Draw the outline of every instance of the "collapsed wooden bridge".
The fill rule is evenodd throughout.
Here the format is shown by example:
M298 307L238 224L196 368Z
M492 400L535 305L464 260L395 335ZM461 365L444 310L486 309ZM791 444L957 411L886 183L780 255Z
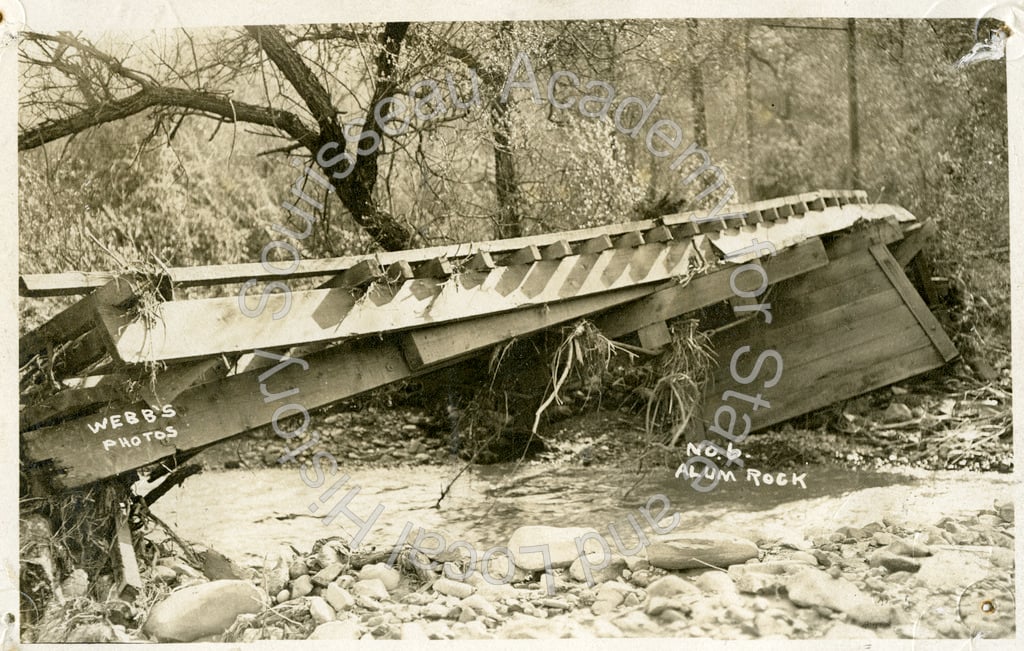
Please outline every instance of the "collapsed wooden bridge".
M739 347L777 350L786 369L770 392L771 408L750 413L755 430L943 365L958 354L927 304L938 301L930 272L919 253L935 226L894 205L869 204L863 191L822 191L734 207L723 221L702 221L696 213L520 238L330 259L304 260L288 273L271 273L259 264L164 269L159 275L82 273L20 276L22 297L85 295L79 301L20 339L22 470L53 489L78 487L190 452L271 422L283 402L268 401L265 396L294 390L295 402L311 410L400 380L437 371L509 340L586 317L611 339L636 338L643 349L656 350L669 343L668 320L687 315L710 321L721 361ZM251 289L241 308L238 287L252 278L259 289L274 281L294 283L289 293L269 293L260 311L261 290ZM744 390L721 362L708 398L730 389ZM769 290L749 299L763 283L760 273L732 273L758 257ZM193 298L181 296L191 287L220 288L220 296ZM758 316L757 304L771 300L771 323ZM753 241L770 242L778 253L752 249ZM716 400L707 400L705 419L715 412ZM284 355L305 361L280 365Z

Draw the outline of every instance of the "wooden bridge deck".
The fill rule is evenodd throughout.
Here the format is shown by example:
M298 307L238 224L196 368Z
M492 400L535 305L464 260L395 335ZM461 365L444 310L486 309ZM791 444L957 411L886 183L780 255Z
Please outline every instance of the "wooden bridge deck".
M758 428L943 364L957 353L901 269L922 247L928 229L902 208L868 203L863 192L821 191L736 207L725 223L701 221L695 213L524 238L303 262L286 278L324 277L320 288L293 291L287 316L271 318L285 298L273 297L260 317L248 318L239 309L237 291L225 298L175 300L175 286L234 286L251 278L270 280L261 264L169 270L153 283L157 299L142 319L134 289L141 279L89 272L20 278L23 296L87 295L21 340L23 460L57 487L75 487L150 464L271 422L281 404L265 396L291 391L306 409L329 404L396 381L437 370L510 339L587 317L612 339L636 333L645 347L663 344L666 321L734 298L733 270L757 254L727 257L755 239L771 242L779 253L763 263L776 317L769 326L751 319L717 335L715 345L728 352L740 344L779 350L787 364L778 396L788 396L754 416ZM731 387L727 363L716 379L715 393ZM43 370L61 389L48 393L37 379ZM129 398L118 389L133 381L146 387ZM276 356L301 357L305 362L279 365ZM151 383L146 369L156 362L161 369ZM714 414L715 401L709 399L707 418Z

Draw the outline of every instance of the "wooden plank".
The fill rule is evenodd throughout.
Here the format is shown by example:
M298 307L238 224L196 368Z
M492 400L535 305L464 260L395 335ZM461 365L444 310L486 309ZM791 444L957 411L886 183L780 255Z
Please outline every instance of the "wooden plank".
M612 243L611 238L607 235L601 235L583 242L579 246L579 254L596 253L612 248Z
M876 245L869 249L883 271L888 277L929 338L943 359L947 362L958 356L958 352L952 342L943 330L937 320L904 274L901 267L884 245Z
M809 283L802 283L803 277L785 281L776 286L776 291L772 291L768 299L773 305L773 324L785 324L816 313L841 306L847 303L892 290L891 282L876 268L868 272L839 279L839 281L810 291L806 290Z
M866 249L855 254L835 259L830 259L828 264L814 273L805 275L786 283L787 291L796 294L804 294L831 287L855 277L866 274L877 273L878 267L874 259ZM824 250L828 251L827 244Z
M779 384L763 392L763 399L770 401L770 407L748 412L751 417L753 432L809 412L909 378L940 366L942 361L931 344L900 352L884 342L878 346L889 350L883 353L865 353L863 347L846 355L841 355L796 369L784 369ZM708 394L714 397L705 404L705 420L710 419L721 402L718 397L728 386L716 387ZM747 393L750 386L733 387L741 393Z
M116 343L115 352L123 362L138 363L149 360L189 359L231 352L284 347L408 329L481 316L665 280L690 273L698 266L697 254L692 242L673 242L542 261L529 266L500 267L488 272L467 272L446 282L429 279L412 280L396 288L376 284L357 301L344 289L292 291L286 318L274 319L273 315L282 311L287 297L277 293L270 296L262 313L250 318L239 311L237 297L189 300L159 304L155 322L150 327L122 316L104 319L104 330ZM205 336L189 336L197 331Z
M127 423L124 414L131 411L136 416L150 407L144 402L114 405L104 413L23 434L26 460L47 463L53 467L52 480L56 485L71 488L138 468L182 451L192 450L271 422L275 412L285 402L264 400L259 377L266 370L258 369L191 388L179 395L169 409L152 422ZM307 358L307 366L294 363L285 365L264 381L270 395L298 387L301 405L310 410L413 375L396 343L390 339L342 344ZM114 428L110 416L119 415L120 427ZM174 428L175 436L171 437L169 427Z
M654 243L670 241L674 239L670 228L666 226L662 225L649 230L643 234L644 240L648 243Z
M683 222L680 223L669 225L670 230L675 239L684 239L699 235L701 232L697 223L691 222Z
M648 230L658 225L654 220L641 220L573 230L505 239L437 246L424 248L331 258L303 260L295 269L286 273L268 272L261 263L252 263L168 268L169 279L175 286L185 288L189 287L244 283L248 280L281 280L335 275L365 260L375 261L384 267L401 260L414 264L438 258L462 258L471 256L478 252L501 253L517 250L529 245L545 246L564 240L573 243L581 242L603 235L610 237L633 231ZM111 281L116 275L109 272L82 272L75 271L57 274L22 274L18 280L21 296L34 297L59 296L84 294Z
M186 389L203 381L226 374L229 368L221 357L217 357L182 363L173 365L159 372L154 382L143 381L139 391L139 397L149 405L156 408L160 408L171 402Z
M116 534L118 554L120 561L119 596L130 601L140 594L143 586L127 517L120 513L117 519Z
M884 337L916 341L917 346L927 340L913 316L890 287L885 304L891 307L879 307L880 299L859 303L860 309L842 312L838 310L819 314L812 314L788 327L766 327L760 320L751 326L748 322L736 328L717 333L713 339L716 349L731 355L737 348L746 345L757 351L771 349L781 351L786 369L791 369L842 353ZM731 376L727 358L722 358L713 376L717 383L727 380Z
M937 227L934 221L929 219L921 223L920 228L908 234L896 247L893 255L901 267L906 267L917 255L925 245L937 232Z
M362 288L383 277L384 273L383 269L376 261L368 260L363 260L318 286L322 288Z
M634 231L617 237L614 242L614 248L631 248L643 245L645 242L643 235L638 231Z
M100 328L96 328L80 336L76 339L54 359L52 370L54 377L59 379L72 376L81 375L86 368L99 361L108 353L107 341Z
M731 265L691 279L687 284L679 284L663 289L631 305L613 311L595 320L595 324L610 338L617 338L659 321L665 321L687 313L727 299L733 294L730 284L730 277L736 266ZM765 268L770 284L825 266L828 262L821 241L815 238L795 247L779 252Z
M501 264L507 265L530 264L541 260L542 258L539 248L535 245L528 245L514 252L510 253L503 257Z
M552 326L581 318L653 294L658 287L654 285L644 285L534 307L509 313L456 322L447 325L411 330L401 336L403 350L411 368L418 369L495 345L511 338L525 336Z
M496 265L490 253L482 251L478 252L468 259L463 268L473 271L488 271L494 269Z
M62 390L43 400L26 406L19 413L20 430L26 430L47 422L63 419L69 416L81 413L98 404L115 402L123 398L123 391L113 385L104 385Z
M664 320L640 328L637 332L641 346L648 350L658 350L668 345L672 342L672 336L667 324Z
M771 342L777 343L792 340L802 340L806 333L816 333L824 337L830 332L860 318L865 314L880 314L899 307L902 302L899 294L891 289L883 293L875 294L808 316L804 314L783 313L780 304L778 317L771 325L766 327L763 321L758 317L735 328L725 330L715 337L716 344L728 349L732 349L745 345L751 345L750 341L759 339L770 331Z
M84 334L96 324L96 305L100 303L109 304L120 304L133 297L132 284L125 279L118 279L99 289L59 313L48 321L19 339L19 366L23 365L34 355L44 352L51 346L72 340Z
M399 260L392 263L387 266L385 274L386 283L401 283L414 278L415 274L409 262L403 260Z
M830 259L836 259L871 247L879 244L888 245L903 238L903 232L895 218L887 218L865 222L858 225L848 234L842 236L827 246Z
M437 257L414 266L414 275L418 278L426 278L430 279L439 278L449 278L453 273L453 268L450 260L444 257Z
M557 242L541 248L540 252L543 259L548 260L558 259L572 255L573 253L570 243L566 240L561 240Z

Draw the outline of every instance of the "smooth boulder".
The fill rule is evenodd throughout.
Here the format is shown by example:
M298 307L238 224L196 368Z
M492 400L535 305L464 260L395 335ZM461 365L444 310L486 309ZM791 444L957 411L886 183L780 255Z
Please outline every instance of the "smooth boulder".
M190 642L205 636L221 634L233 623L238 615L249 613L258 613L267 606L267 598L263 591L246 581L238 580L217 580L175 591L151 610L143 629L145 633L162 641Z
M664 569L675 570L715 567L723 568L730 565L742 563L758 556L759 550L755 543L739 537L715 533L689 534L684 533L656 537L647 548L648 560L652 566Z
M523 547L546 547L550 558L551 568L561 568L570 567L580 554L575 540L587 534L598 534L594 529L578 527L567 528L546 526L524 526L518 528L511 536L508 545L515 567L531 572L545 571L545 564L542 551L523 551ZM603 549L599 541L588 537L584 546L585 553L603 553Z

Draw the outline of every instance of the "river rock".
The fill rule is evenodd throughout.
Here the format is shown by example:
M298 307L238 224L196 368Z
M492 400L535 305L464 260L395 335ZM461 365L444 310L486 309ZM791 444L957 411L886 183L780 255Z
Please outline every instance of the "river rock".
M569 528L545 526L524 526L519 528L511 535L508 546L516 567L531 572L543 571L545 566L542 552L521 551L522 547L547 546L550 556L551 567L556 568L570 567L579 555L576 544L576 539L588 533L597 533L594 529L575 527ZM603 549L599 541L589 538L584 545L584 553L603 553Z
M306 596L312 592L314 586L309 575L301 575L292 582L291 589L292 597L297 598Z
M798 561L769 561L769 562L732 565L728 569L728 575L733 581L735 586L740 592L752 594L763 594L777 592L786 587L786 582L789 576L809 567L808 564Z
M883 549L893 554L914 558L920 558L932 555L932 551L927 545L920 543L904 540L897 540Z
M664 569L683 569L704 568L710 566L723 567L744 562L758 556L758 548L753 542L739 537L716 533L690 534L684 533L656 537L647 548L647 557L652 566Z
M163 641L190 642L204 636L222 634L240 614L260 612L267 604L264 592L246 581L232 580L218 580L182 589L172 593L152 609L143 628L144 632Z
M898 402L892 402L888 407L883 414L883 422L888 423L892 423L905 422L911 420L913 416L911 409L905 404Z
M660 597L664 597L669 598L679 596L699 598L702 596L700 589L696 586L688 581L677 575L669 574L658 579L649 584L646 591L649 598Z
M818 565L818 559L814 554L802 551L797 551L790 555L789 560L793 561L806 563L813 566Z
M623 571L627 566L625 558L617 555L611 557L604 568L598 569L606 558L603 553L587 553L586 558L591 565L590 570L592 579L595 583L616 580L621 576ZM580 557L573 561L569 571L571 577L576 581L583 582L587 580L583 565L584 557Z
M461 605L470 608L477 613L486 617L491 617L496 619L500 616L495 608L484 596L478 594L474 594L462 599Z
M400 635L400 639L404 641L425 641L430 639L429 635L422 625L417 622L407 622L402 625Z
M243 579L247 573L243 568L223 554L213 549L209 549L204 553L203 574L211 580L236 579Z
M789 599L798 606L811 607L823 606L836 611L845 613L853 620L859 623L869 625L884 625L891 621L892 613L890 608L877 604L872 598L846 579L833 577L815 568L806 568L789 577L786 583Z
M450 596L462 599L471 595L475 591L474 587L468 584L441 577L434 581L433 588L435 591L447 596Z
M384 563L377 563L364 566L360 570L358 576L360 580L364 580L379 579L384 585L389 592L397 588L401 580L401 576L398 570Z
M281 551L276 557L273 563L265 568L266 582L265 587L268 594L275 595L284 589L288 587L288 583L291 578L289 568L290 568L291 560L285 551Z
M320 587L325 587L337 578L341 574L344 569L344 565L337 561L326 566L311 577L312 583Z
M596 615L602 615L612 611L624 602L627 594L631 593L632 589L631 587L623 583L615 581L610 581L602 584L597 590L595 602L591 607L592 612Z
M920 562L915 559L891 553L883 549L872 553L868 558L868 564L872 567L883 567L892 572L904 571L909 572L915 572L920 569Z
M312 640L359 640L362 636L362 631L360 626L357 622L350 620L336 620L320 624L307 639Z
M698 576L695 581L696 586L705 593L715 595L726 595L735 594L738 589L734 581L728 573L715 570L710 570Z
M383 582L379 579L357 580L351 587L352 593L358 597L367 597L378 600L388 599L389 594Z
M309 610L313 619L317 624L321 624L336 620L336 614L334 610L323 597L312 597L309 601Z
M355 601L351 594L335 583L331 583L326 589L323 596L334 610L340 612L348 610L354 606Z
M306 562L302 559L298 559L291 561L288 567L290 580L298 579L301 576L305 575L309 573L309 568Z

